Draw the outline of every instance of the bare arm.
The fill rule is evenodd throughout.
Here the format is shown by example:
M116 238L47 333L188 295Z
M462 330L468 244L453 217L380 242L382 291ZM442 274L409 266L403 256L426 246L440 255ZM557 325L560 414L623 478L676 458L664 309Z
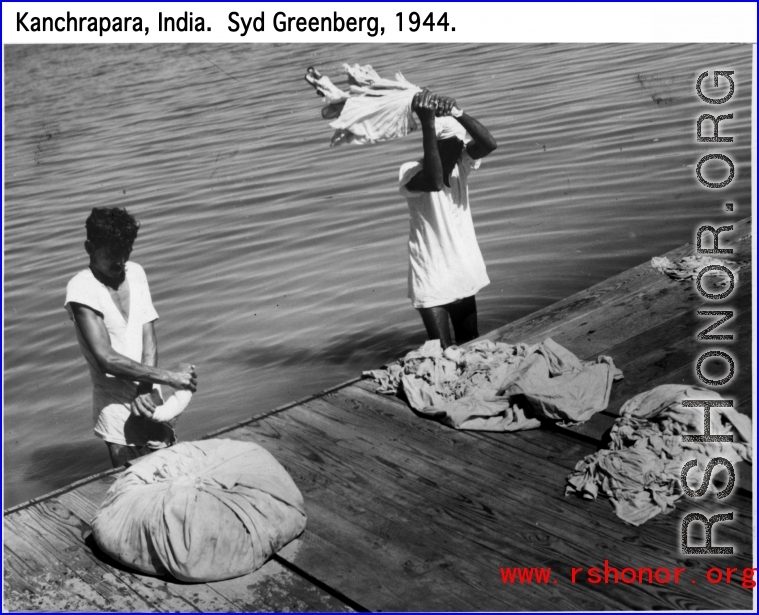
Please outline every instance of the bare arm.
M158 353L157 340L154 324L154 321L143 324L143 340L142 363L149 366L153 367L157 366Z
M470 157L474 159L484 158L491 153L497 148L497 143L489 131L479 121L463 112L462 115L456 118L459 122L468 132L472 139L467 145L467 152Z
M436 192L443 189L443 171L442 164L438 150L435 126L435 98L428 89L416 94L412 103L412 108L417 114L422 125L424 158L423 159L423 168L408 182L407 187L411 190L426 192Z
M194 369L188 367L177 370L168 370L135 361L117 352L112 348L109 335L102 318L99 314L87 306L72 302L71 305L75 320L81 332L84 339L102 372L127 380L159 384L166 384L178 389L196 390L197 380ZM157 344L152 351L157 360Z
M153 383L149 382L140 382L137 388L137 396L131 404L131 411L134 416L142 415L151 419L156 407L152 395ZM155 331L154 322L144 323L142 331L143 347L141 363L151 367L156 367L158 358L157 339Z
M473 139L467 145L467 152L472 159L479 159L485 157L497 148L497 144L494 138L488 130L479 121L463 112L460 116L453 116L463 127ZM445 96L439 95L435 97L436 99L436 114L439 116L445 116L452 115L452 110L458 106L455 99Z

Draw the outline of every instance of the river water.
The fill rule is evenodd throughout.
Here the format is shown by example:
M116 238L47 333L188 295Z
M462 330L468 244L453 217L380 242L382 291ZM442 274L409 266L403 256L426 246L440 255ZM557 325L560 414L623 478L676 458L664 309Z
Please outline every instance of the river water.
M458 98L459 105L488 126L500 145L470 180L470 194L477 234L492 283L477 295L482 334L690 240L701 223L726 223L750 215L751 46L745 45L187 45L5 46L4 325L4 504L5 508L109 467L105 446L92 434L90 380L63 305L66 282L86 265L84 221L92 206L124 205L143 223L132 257L146 269L160 319L157 324L161 365L186 360L198 364L201 388L179 423L179 438L191 439L338 383L393 359L426 340L421 320L406 298L408 211L396 188L398 166L421 155L421 133L385 145L328 147L332 130L320 116L320 101L302 78L312 64L344 86L341 63L370 63L384 77L400 70L409 81ZM737 178L716 196L696 181L695 164L704 154L729 148ZM718 107L703 103L695 93L696 76L707 70L734 70L737 87L732 101ZM733 144L696 143L695 126L700 113L734 113L733 122L723 122L720 134L736 136ZM733 216L723 213L726 200L736 203ZM724 175L719 166L706 167L705 174Z

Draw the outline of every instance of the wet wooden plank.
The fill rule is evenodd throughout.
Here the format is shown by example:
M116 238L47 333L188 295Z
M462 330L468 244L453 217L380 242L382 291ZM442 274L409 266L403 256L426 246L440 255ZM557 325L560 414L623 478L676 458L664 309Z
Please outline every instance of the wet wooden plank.
M70 541L62 541L46 530L45 525L41 527L37 519L31 519L27 509L4 518L4 560L10 552L30 568L26 579L39 589L38 594L57 590L71 594L73 610L93 610L152 611L157 609L158 605L134 592L124 581L101 567L83 550ZM87 603L94 605L87 608Z
M565 444L550 441L558 439L556 434L540 430L510 434L494 434L469 432L471 436L498 439L511 446L518 445L525 454L520 457L524 461L532 460L542 465L550 465L554 462L561 463L568 460L556 450L563 448ZM745 565L749 565L751 552L751 512L750 499L731 496L728 501L716 502L713 497L707 502L702 502L701 509L710 514L724 511L726 505L735 510L737 502L743 501L743 509L737 507L738 516L742 516L743 521L732 529L730 537L731 543L739 545L737 552L742 552L745 556L742 560ZM643 532L645 542L649 533L654 545L671 545L673 551L677 549L679 519L677 511L670 516L662 515L635 531ZM630 536L626 537L618 528L611 528L608 538L610 543L624 542L626 549ZM529 485L546 482L546 477L537 475L524 476ZM551 519L568 520L567 512L555 511L553 516L549 515L544 523L550 523ZM591 545L594 537L582 537L582 529L567 528L572 536L580 536L580 541L588 540ZM410 434L419 429L416 422L398 434L398 438L409 438L402 433ZM589 519L598 514L597 510L588 510L588 514L579 519L579 525L586 525ZM682 499L678 509L690 512L695 503ZM410 417L411 412L399 413L396 405L389 410L395 418ZM498 467L496 459L485 459L485 466ZM572 470L575 460L580 458L575 456L565 465ZM472 475L479 476L486 470L476 468ZM452 471L449 467L440 472L446 476L450 476ZM535 440L536 448L528 449L529 440ZM488 455L483 449L478 448L479 456ZM534 517L536 508L525 513ZM646 552L643 557L650 562L650 553ZM609 504L604 504L610 514L611 508ZM448 429L438 425L438 431ZM382 398L394 405L392 401L383 396ZM475 459L474 454L466 457L468 459ZM592 530L596 533L600 531L597 526ZM525 471L525 466L521 465L520 470ZM636 536L635 541L639 540L642 536ZM350 405L345 408L350 411L352 407ZM387 421L383 417L383 426ZM336 396L330 396L330 401ZM626 529L632 529L625 525Z
M542 429L510 433L478 432L462 432L451 429L433 421L418 418L398 400L366 391L363 387L356 385L327 396L327 400L350 413L363 412L366 420L371 420L370 413L378 414L377 424L372 429L394 437L398 446L403 446L403 440L417 437L434 444L435 451L450 443L452 455L461 459L463 463L475 463L484 455L483 466L477 468L477 475L496 467L501 453L471 442L466 436L478 439L485 439L504 448L520 457L515 463L530 484L552 484L557 477L565 477L585 455L595 452L598 447L577 440L571 436ZM446 473L455 471L455 466L440 471ZM749 526L741 526L738 531L745 531ZM585 516L581 516L580 523L584 523ZM564 490L556 488L556 493ZM617 529L612 527L612 534Z
M45 611L94 612L100 610L105 602L88 584L79 577L71 574L62 566L56 566L29 556L29 548L21 547L22 556L17 555L11 545L14 541L6 525L4 529L4 541L3 564L3 612L26 611ZM152 608L149 604L135 600L135 607ZM37 554L41 559L46 556L42 554Z
M448 431L453 438L471 440L477 447L470 465L474 465L471 476L455 476L458 459L437 440L427 455L422 447L427 440L425 433L418 441L401 430L391 436L408 449L397 459L387 453L394 446L384 439L385 422L382 435L376 425L367 425L359 432L384 436L370 452L359 453L355 439L346 437L337 421L329 421L317 429L314 423L325 407L313 401L303 408L303 416L297 416L297 427L304 432L297 440L302 455L318 454L321 466L318 473L304 461L287 452L290 447L283 442L293 437L293 413L288 413L289 428L280 425L271 433L266 433L273 425L262 426L250 432L250 436L271 449L276 443L278 455L291 465L288 469L304 483L326 474L332 477L334 470L324 467L336 462L323 453L327 445L318 446L313 442L329 437L340 443L340 456L351 469L347 476L349 480L371 481L371 485L362 485L359 491L363 496L362 507L373 511L381 509L383 515L402 515L397 524L417 526L416 536L424 536L423 546L431 542L448 543L452 553L468 547L470 556L479 560L490 560L490 570L509 556L514 558L512 565L551 565L558 571L571 555L584 552L588 540L599 540L595 527L590 532L581 530L588 525L588 514L576 515L576 525L567 526L565 509L571 513L572 507L582 503L559 497L548 503L542 503L546 495L526 486L517 490L501 492L489 480L485 485L472 477L481 477L484 468L490 466L490 472L502 466L493 464L493 458L483 454L482 443L461 432ZM340 512L345 515L352 497L350 484L339 485L340 477L336 475L333 480L316 488L304 490L314 498L325 497L330 503L340 498L347 508ZM522 519L537 516L547 524L560 520L562 524L551 531L542 527L537 532L539 536L548 532L551 536L548 546L539 541L534 544L522 541L526 536L535 536L536 528L526 526ZM518 511L501 511L503 525L487 526L496 522L488 517L505 505L514 509L517 499L522 499L524 507ZM431 520L422 518L425 507L435 510L434 532L445 530L444 536L433 537L425 527ZM515 476L508 476L508 468L501 450L497 456L505 469L495 473L504 483L513 484ZM613 527L607 539L612 545L619 538L619 520L613 520ZM466 533L470 527L477 528L477 538L469 536L460 544L459 533ZM449 493L443 502L439 491L449 491L448 483L457 485L456 495ZM394 488L400 493L391 495L399 500L394 507L387 499ZM360 476L354 477L357 468L371 460L371 467L363 468ZM569 549L555 545L566 544L569 537L578 542ZM425 465L429 466L427 475L413 476ZM571 604L571 589L562 594L562 600L569 599ZM429 456L440 460L442 467L435 467ZM651 548L661 548L661 541L652 541ZM491 560L491 549L499 553ZM312 530L318 532L319 528L312 523ZM512 598L512 606L520 603ZM383 458L382 462L377 461L377 454ZM465 502L455 506L457 499ZM312 505L312 500L307 499L307 505ZM606 600L602 595L595 600ZM441 427L431 423L430 428ZM475 603L471 608L481 608ZM487 498L486 505L480 501ZM564 491L559 485L559 493ZM481 575L487 574L483 568Z
M403 470L384 459L382 450L371 456L355 451L361 436L347 440L337 436L340 445L329 447L319 440L330 437L308 420L315 418L313 401L305 406L289 410L286 419L271 418L233 433L235 437L257 441L283 462L306 497L310 532L318 534L343 549L360 549L360 559L373 563L373 575L385 586L394 587L395 595L390 603L371 603L365 595L362 603L371 610L462 609L455 605L456 599L469 610L504 608L495 560L503 561L486 548L451 530L451 520L442 516L446 511L438 501L440 496L434 486L419 484L412 478L415 490L399 484L404 475ZM556 598L555 590L547 589L548 596L540 600L527 587L511 588L512 604L519 604L518 597L538 608L548 608L551 594ZM357 575L348 587L336 587L343 593L350 596L362 591L363 575ZM571 591L563 597L578 607L589 604L581 591L575 597ZM485 557L493 562L485 570L481 561ZM476 522L468 531L479 535ZM328 578L327 583L334 587L336 582ZM361 464L371 464L370 470Z

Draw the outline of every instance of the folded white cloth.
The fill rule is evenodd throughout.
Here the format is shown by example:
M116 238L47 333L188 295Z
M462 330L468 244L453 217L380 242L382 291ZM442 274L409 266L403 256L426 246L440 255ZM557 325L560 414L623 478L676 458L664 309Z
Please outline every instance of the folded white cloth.
M158 405L151 418L155 421L164 423L172 420L179 416L187 407L192 397L192 393L187 390L176 390L162 405Z

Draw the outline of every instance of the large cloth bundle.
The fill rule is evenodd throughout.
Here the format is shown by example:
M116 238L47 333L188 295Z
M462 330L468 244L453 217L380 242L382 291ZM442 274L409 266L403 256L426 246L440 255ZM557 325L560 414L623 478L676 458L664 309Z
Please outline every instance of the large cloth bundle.
M302 495L284 468L264 449L254 443L217 439L182 443L142 458L126 470L110 489L92 523L94 539L103 551L124 565L144 573L162 575L168 574L182 581L204 582L227 579L255 571L270 557L304 530L306 519Z

